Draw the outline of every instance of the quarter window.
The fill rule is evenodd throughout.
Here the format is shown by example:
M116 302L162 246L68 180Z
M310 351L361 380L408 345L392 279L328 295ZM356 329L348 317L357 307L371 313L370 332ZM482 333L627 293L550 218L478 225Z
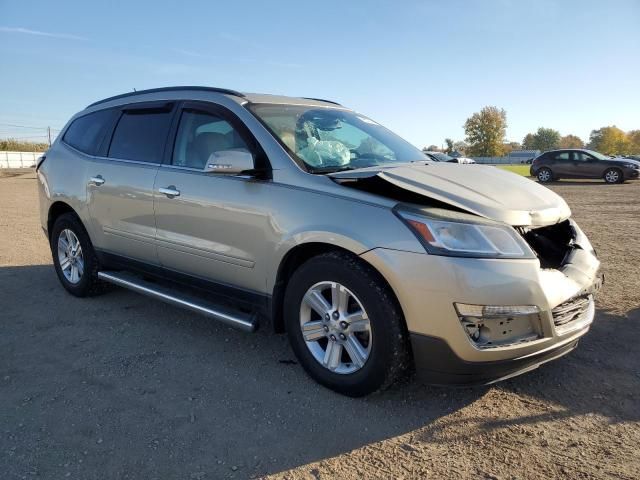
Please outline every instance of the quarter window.
M190 110L186 110L182 113L178 129L172 161L173 165L203 170L211 154L227 150L249 150L245 142L240 135L229 122L222 117L213 113Z
M162 111L124 111L114 132L109 150L108 157L161 164L163 151L171 121L171 112L162 110Z
M64 135L63 140L67 144L84 153L92 155L96 154L105 132L107 126L116 114L115 110L102 110L85 115L74 120Z

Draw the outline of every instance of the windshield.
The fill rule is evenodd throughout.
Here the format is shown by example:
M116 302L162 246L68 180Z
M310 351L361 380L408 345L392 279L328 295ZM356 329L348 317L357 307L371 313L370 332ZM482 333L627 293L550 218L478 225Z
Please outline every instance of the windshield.
M600 153L595 151L587 150L586 152L593 156L599 160L606 160L611 159L611 157Z
M321 173L397 163L429 160L421 151L377 123L355 112L334 108L278 104L251 104L247 107L257 116L288 149L311 173Z
M452 157L446 154L439 152L435 152L431 154L439 161L442 162L449 162L450 160L454 160L454 157Z

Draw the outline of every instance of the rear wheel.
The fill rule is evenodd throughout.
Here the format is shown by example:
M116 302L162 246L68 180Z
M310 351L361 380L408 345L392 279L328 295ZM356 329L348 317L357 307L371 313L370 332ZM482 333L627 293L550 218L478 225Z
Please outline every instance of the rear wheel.
M617 183L622 183L623 179L623 177L622 172L618 169L614 168L610 168L605 171L603 177L606 183L614 184Z
M547 167L543 167L538 171L536 176L537 176L538 181L542 183L547 183L552 181L553 179L553 175L552 171L548 168Z
M104 289L104 283L98 280L97 276L98 270L98 261L87 233L77 216L71 213L61 215L56 219L51 232L50 243L54 266L59 279L65 289L70 293L76 296L81 297L92 295L99 293Z
M288 284L285 296L284 316L289 339L296 356L309 375L323 385L340 393L352 396L362 396L387 387L403 376L409 363L409 350L406 330L400 309L386 284L372 268L352 255L340 252L333 252L315 257L303 264L293 275Z

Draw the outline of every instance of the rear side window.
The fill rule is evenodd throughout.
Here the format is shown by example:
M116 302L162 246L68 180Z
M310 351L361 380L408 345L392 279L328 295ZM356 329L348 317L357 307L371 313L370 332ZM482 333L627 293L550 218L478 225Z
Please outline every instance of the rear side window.
M557 161L565 161L569 160L569 157L570 153L568 152L560 152L562 153L557 153L553 156L552 160Z
M101 110L103 111L94 112L76 119L67 130L64 136L63 141L81 152L92 155L96 153L105 133L106 129L110 122L117 113L113 110Z
M161 163L163 151L169 129L172 116L171 111L161 110L150 110L148 111L125 111L119 120L113 135L110 146L108 156L114 158L133 160L152 163Z

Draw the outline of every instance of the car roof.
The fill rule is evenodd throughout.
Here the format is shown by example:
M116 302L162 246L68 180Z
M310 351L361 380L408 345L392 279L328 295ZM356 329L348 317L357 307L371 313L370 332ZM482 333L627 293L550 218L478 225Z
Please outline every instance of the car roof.
M204 86L173 86L134 91L113 96L95 102L87 106L86 109L109 103L125 103L132 100L154 100L154 97L165 97L169 94L178 94L191 93L194 98L200 98L203 93L208 93L216 95L223 95L241 104L250 103L266 103L296 105L323 106L331 106L341 108L345 108L335 101L309 97L295 97L279 95L240 92L232 89Z

